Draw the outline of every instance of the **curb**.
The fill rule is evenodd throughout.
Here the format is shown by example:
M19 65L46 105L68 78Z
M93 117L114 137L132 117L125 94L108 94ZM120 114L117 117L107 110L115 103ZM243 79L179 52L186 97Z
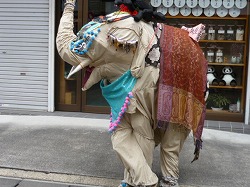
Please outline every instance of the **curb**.
M90 186L104 186L102 187L118 186L121 180L114 179L102 178L91 176L86 176L69 174L55 173L47 173L39 171L33 171L17 169L7 168L1 168L0 166L0 176L4 178L9 179L33 181L40 181L50 183L55 183L68 184L76 186L78 185L83 186L81 185Z

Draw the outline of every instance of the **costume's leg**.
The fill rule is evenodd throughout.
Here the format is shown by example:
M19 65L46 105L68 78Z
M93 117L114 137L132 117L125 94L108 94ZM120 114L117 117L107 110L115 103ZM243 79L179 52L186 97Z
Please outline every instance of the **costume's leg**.
M153 135L153 131L149 121L144 115L137 111L136 113L132 114L128 114L126 113L120 124L115 132L112 136L112 140L113 148L117 153L121 160L125 168L124 176L125 182L132 186L137 186L142 185L149 186L154 185L158 183L158 179L156 175L152 172L151 168L153 155L154 146ZM138 131L143 127L144 127L140 132Z
M153 159L153 152L155 147L154 136L154 131L149 119L147 118L142 114L138 112L135 115L131 116L131 124L133 129L133 133L139 145L140 146L148 165L151 167L152 167Z
M178 185L177 181L179 177L179 155L185 141L187 137L190 132L190 130L181 125L177 124L173 124L171 122L165 132L164 131L162 135L161 146L161 156L160 154L161 160L161 169L163 177L163 182L169 183L175 183Z

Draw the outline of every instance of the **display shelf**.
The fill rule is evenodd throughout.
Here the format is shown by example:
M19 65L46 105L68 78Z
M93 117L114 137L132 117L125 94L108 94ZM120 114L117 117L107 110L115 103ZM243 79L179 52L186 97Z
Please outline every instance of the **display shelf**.
M206 119L212 120L233 121L243 122L245 113L244 108L245 108L246 86L248 53L247 55L248 44L249 11L250 9L248 3L247 6L241 9L239 16L231 17L233 15L228 13L223 17L218 16L216 10L214 16L205 16L205 8L201 8L199 12L200 16L193 16L191 7L191 12L188 16L182 15L181 8L177 9L173 6L167 9L167 13L166 16L168 25L181 28L183 26L190 28L201 23L205 25L205 31L203 34L199 43L204 53L204 55L208 62L209 67L214 68L214 72L219 83L226 82L226 84L217 86L210 84L209 89L210 95L220 94L230 103L227 103L222 111L217 111L211 110L211 104L207 104L207 115ZM236 107L237 103L240 107L239 112L232 112L232 106ZM171 8L176 10L176 16L172 16L170 10ZM236 86L231 86L231 81L235 81ZM199 7L199 2L198 4L195 8ZM227 71L233 71L230 73Z
M242 63L221 63L211 62L213 63L208 63L208 65L215 66L230 66L241 67L246 65Z
M232 114L240 115L242 113L240 112L233 112L226 110L222 110L224 109L217 111L218 112L222 113L226 115L229 114L229 115ZM215 112L211 109L207 109L207 113L212 113Z
M223 110L224 111L216 111L216 112L210 109L207 109L206 112L206 120L221 121L238 122L243 121L244 119L244 113L242 112L238 112L236 113Z
M192 19L207 20L212 20L210 19L217 20L245 20L248 18L245 16L237 17L235 18L227 16L228 17L221 17L215 16L211 17L201 16L198 17L194 16L183 16L177 15L179 16L174 16L166 15L166 18L173 19Z
M231 40L201 40L198 42L203 43L234 43L245 44L246 42L247 41L243 41Z
M209 85L209 88L212 89L243 89L243 87L241 86L221 86Z

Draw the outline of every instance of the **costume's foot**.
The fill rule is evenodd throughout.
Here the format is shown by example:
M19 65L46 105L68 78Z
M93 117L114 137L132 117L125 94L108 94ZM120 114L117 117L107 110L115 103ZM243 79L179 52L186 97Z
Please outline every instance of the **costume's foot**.
M121 184L117 187L134 187L128 184L123 180L122 180ZM158 184L156 184L154 185L147 186L143 185L135 186L136 187L158 187Z
M159 187L158 183L154 185L149 186L152 187Z
M122 180L120 185L117 187L132 187L128 184L123 180Z
M159 187L179 187L179 185L177 179L172 177L163 177L161 181L160 179Z

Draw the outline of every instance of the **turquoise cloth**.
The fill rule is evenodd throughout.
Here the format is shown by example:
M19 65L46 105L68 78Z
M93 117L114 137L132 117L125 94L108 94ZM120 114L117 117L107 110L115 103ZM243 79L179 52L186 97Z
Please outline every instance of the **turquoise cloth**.
M100 86L102 90L102 94L109 104L111 108L112 116L112 122L114 122L117 118L118 117L122 107L129 92L131 92L135 85L137 80L136 78L132 76L131 71L129 70L116 80L110 84L105 86L103 80L101 81Z

